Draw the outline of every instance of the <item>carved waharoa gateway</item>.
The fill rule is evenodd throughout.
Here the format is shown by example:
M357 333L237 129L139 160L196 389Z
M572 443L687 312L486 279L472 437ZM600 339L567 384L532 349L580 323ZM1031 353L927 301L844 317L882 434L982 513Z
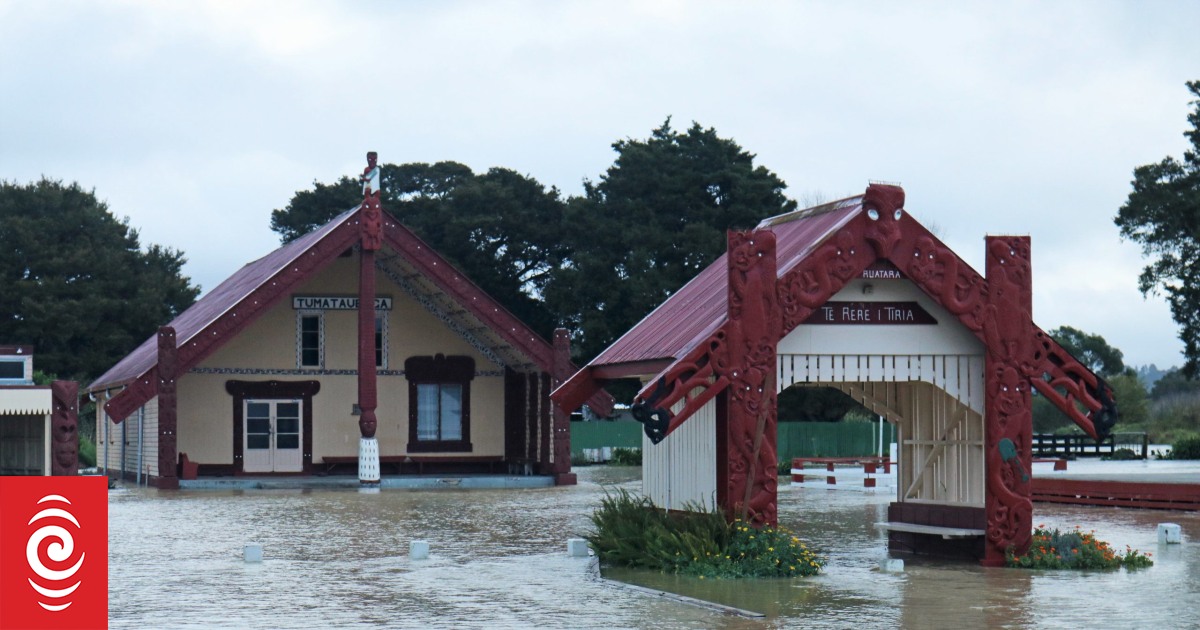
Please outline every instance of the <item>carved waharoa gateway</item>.
M776 399L778 391L794 384L837 387L900 427L901 488L888 520L982 532L982 542L959 548L991 565L1002 564L1006 548L1024 552L1031 536L1031 391L1035 388L1092 437L1105 435L1117 419L1110 387L1067 352L1032 321L1030 242L1029 237L987 237L984 278L904 211L905 192L896 185L871 184L863 195L764 220L753 232L730 232L728 251L551 395L565 408L575 408L610 379L640 377L646 385L635 399L634 412L647 431L645 490L664 507L679 508L684 501L716 501L728 514L761 525L776 523ZM920 534L892 534L891 544L913 551L935 551ZM887 300L886 308L871 308L874 300ZM873 321L883 311L894 321Z

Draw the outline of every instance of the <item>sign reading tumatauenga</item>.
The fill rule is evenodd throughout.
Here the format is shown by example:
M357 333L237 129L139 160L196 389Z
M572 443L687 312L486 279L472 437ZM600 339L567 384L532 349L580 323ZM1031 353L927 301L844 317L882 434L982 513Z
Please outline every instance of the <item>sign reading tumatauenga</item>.
M293 309L298 310L357 310L359 302L358 296L293 296ZM393 298L389 297L375 297L375 310L392 311Z

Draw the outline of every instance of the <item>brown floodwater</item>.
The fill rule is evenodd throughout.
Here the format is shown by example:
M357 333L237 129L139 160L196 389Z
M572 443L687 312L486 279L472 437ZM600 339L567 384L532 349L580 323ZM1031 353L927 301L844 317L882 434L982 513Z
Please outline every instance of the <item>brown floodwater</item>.
M604 576L765 613L761 620L737 617L617 587L588 573L588 560L566 556L566 540L587 530L589 515L608 486L640 489L638 468L592 467L578 469L579 486L520 490L386 490L374 495L348 490L268 490L164 492L137 488L113 490L110 495L110 623L113 628L367 628L379 627L594 628L962 628L1045 627L1167 628L1200 627L1200 543L1200 513L1035 505L1035 524L1094 529L1100 539L1154 554L1155 565L1145 570L1106 572L1036 572L907 559L904 573L879 572L886 540L872 525L884 519L889 495L780 485L780 521L829 558L821 576L788 580L702 580L642 571L604 570ZM1182 525L1185 544L1164 546L1157 544L1156 525L1165 521ZM417 562L407 558L410 540L428 540L432 557ZM263 544L264 562L244 564L241 550L249 541Z

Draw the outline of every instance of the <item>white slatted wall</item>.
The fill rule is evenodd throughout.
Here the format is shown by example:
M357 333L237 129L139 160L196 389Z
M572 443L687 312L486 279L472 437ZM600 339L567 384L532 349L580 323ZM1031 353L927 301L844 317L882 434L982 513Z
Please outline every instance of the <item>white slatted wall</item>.
M921 381L937 387L982 415L984 408L984 359L982 355L807 355L779 354L777 360L779 369L777 382L779 391L796 384L805 385L840 383L883 383Z
M659 507L681 511L687 503L702 505L705 510L713 508L716 494L716 397L707 403L659 444L655 445L643 434L643 494ZM682 401L672 409L677 413L683 406Z

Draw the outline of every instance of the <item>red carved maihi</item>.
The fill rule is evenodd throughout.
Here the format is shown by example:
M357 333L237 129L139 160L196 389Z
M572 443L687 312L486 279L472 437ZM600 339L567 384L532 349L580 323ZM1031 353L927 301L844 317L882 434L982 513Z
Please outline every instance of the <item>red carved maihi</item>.
M1103 380L1077 361L1046 333L1035 326L1035 373L1031 375L1031 382L1047 400L1053 403L1096 440L1107 435L1117 420L1117 410L1111 387ZM1087 410L1086 414L1080 411L1081 406Z
M1028 374L1033 371L1034 355L1031 313L1032 305L1030 241L1028 237L988 237L986 256L988 295L984 333L986 340L985 466L986 474L985 506L987 523L984 565L1002 566L1009 548L1018 554L1026 553L1031 542L1032 508L1030 475L1032 419Z
M777 479L775 437L776 433L777 395L775 383L776 349L781 336L781 317L776 298L776 244L774 233L764 230L752 232L730 232L728 254L728 316L726 330L726 341L729 388L726 437L727 451L725 458L728 508L745 521L757 526L774 525L777 521Z
M78 446L79 442L77 426L78 410L78 383L71 381L52 381L51 386L52 407L51 414L51 459L50 474L56 476L78 475Z

